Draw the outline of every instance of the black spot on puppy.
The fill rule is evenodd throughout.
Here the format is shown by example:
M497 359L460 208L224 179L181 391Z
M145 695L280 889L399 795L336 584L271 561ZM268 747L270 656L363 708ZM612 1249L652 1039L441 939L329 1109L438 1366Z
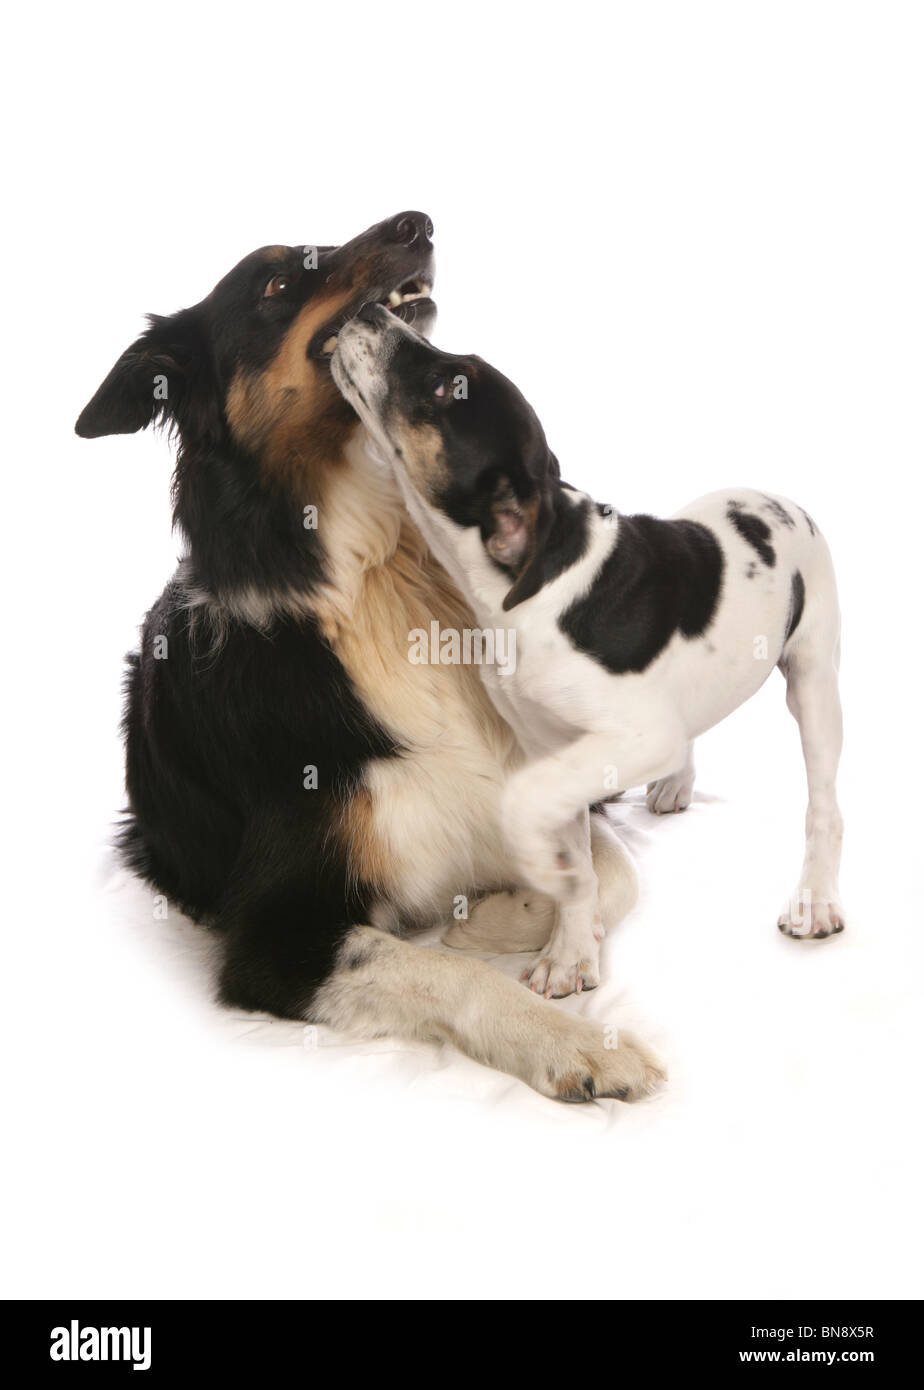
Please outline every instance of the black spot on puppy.
M765 504L763 509L773 516L778 523L789 529L794 529L795 525L795 521L791 514L784 508L780 502L773 498L765 495Z
M727 509L728 519L745 541L753 547L764 564L772 568L776 562L776 554L770 542L772 532L766 522L752 513L745 512L737 502L729 501Z
M786 641L792 636L799 624L804 610L805 592L805 584L800 572L796 570L792 576L791 587L790 614L786 634Z
M811 517L804 508L799 507L805 519L809 529L811 536L815 536L817 528Z
M614 674L644 671L677 632L688 638L700 636L708 627L717 608L725 560L714 533L701 523L686 520L664 521L644 515L618 517L617 544L607 557L589 594L577 601L559 617L559 626L580 651L587 652Z

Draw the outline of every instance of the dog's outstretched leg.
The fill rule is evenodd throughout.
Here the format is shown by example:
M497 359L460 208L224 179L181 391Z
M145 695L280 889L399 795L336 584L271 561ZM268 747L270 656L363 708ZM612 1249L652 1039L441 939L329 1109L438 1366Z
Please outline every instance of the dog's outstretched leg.
M450 1043L477 1061L517 1077L548 1097L583 1102L603 1095L631 1101L652 1092L664 1078L663 1068L648 1050L630 1036L550 1006L482 961L415 945L368 926L357 926L346 934L332 973L316 992L306 1012L306 1020L369 1036L392 1036Z

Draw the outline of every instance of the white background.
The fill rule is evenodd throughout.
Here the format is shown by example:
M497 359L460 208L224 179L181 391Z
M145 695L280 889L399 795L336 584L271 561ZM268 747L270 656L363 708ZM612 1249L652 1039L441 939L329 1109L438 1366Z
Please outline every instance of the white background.
M54 6L13 21L3 87L9 194L4 216L6 809L3 939L5 1293L53 1296L920 1297L921 891L920 621L924 204L922 200L922 24L916 4L760 3L379 6ZM560 1107L448 1051L393 1042L364 1048L329 1035L307 1050L299 1026L224 1015L211 1002L206 942L183 920L154 921L150 893L113 873L105 842L122 796L119 726L121 657L176 561L168 514L169 448L156 436L81 442L71 432L78 412L149 311L167 312L200 298L239 257L260 244L336 242L405 207L427 210L437 227L439 343L495 361L535 402L567 478L622 508L667 512L720 485L753 485L796 497L824 527L839 569L844 619L846 935L818 946L782 940L773 924L799 868L805 785L780 678L700 745L699 796L687 816L654 821L635 797L614 811L643 874L642 903L606 944L603 988L572 1006L643 1031L670 1063L670 1086L648 1105Z

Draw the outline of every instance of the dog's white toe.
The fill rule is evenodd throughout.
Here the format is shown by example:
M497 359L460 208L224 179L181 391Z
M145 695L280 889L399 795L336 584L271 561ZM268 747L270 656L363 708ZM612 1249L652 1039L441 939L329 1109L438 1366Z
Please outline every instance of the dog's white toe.
M846 925L846 918L843 910L835 900L816 899L803 890L794 899L778 919L778 928L781 933L799 939L823 939L843 931Z
M577 1021L568 1017L569 1029L560 1039L551 1040L547 1053L536 1059L536 1073L531 1084L544 1094L563 1101L584 1102L598 1098L610 1097L625 1101L634 1101L654 1093L666 1078L665 1070L651 1052L630 1035L606 1028L594 1022L581 1020L578 1030L572 1026ZM559 1013L550 1006L550 1012Z

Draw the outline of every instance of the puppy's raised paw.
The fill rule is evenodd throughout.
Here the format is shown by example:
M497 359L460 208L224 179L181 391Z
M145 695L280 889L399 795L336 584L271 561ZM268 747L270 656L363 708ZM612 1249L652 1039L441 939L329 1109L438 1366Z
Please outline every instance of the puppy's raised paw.
M567 847L557 841L555 837L529 831L522 827L518 827L510 842L520 872L525 880L534 888L560 902L577 892L580 881L579 868Z

